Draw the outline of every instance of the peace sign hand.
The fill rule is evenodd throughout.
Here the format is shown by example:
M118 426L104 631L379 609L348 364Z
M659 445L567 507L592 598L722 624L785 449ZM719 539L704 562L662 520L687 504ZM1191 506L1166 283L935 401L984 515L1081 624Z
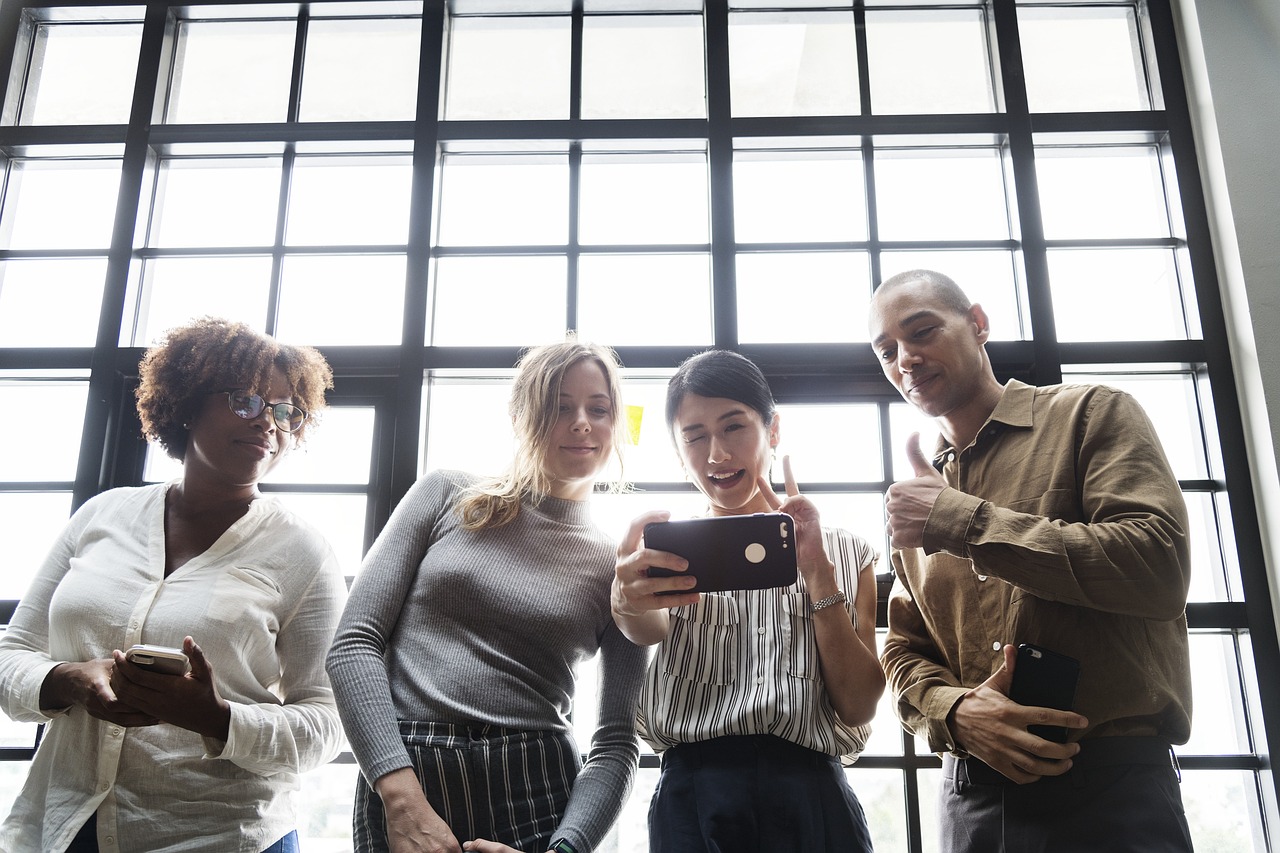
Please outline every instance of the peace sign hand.
M765 500L774 511L789 514L795 522L798 568L808 587L813 588L821 579L823 583L834 580L834 565L828 557L823 545L819 512L810 499L800 494L792 469L789 456L783 456L783 465L786 496L785 501L777 496L766 477L760 476L758 480L759 489Z

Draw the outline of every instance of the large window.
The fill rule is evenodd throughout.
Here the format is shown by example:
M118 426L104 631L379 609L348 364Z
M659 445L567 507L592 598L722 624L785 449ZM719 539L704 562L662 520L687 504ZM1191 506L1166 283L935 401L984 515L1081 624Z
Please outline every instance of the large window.
M697 495L682 478L661 419L662 384L683 357L712 345L740 349L766 369L782 408L783 447L828 523L852 529L884 549L882 491L910 470L902 448L911 431L937 435L884 381L866 338L867 302L875 283L905 269L933 267L953 275L991 315L996 374L1030 382L1101 381L1132 391L1154 418L1191 512L1195 564L1190 606L1196 713L1192 741L1180 750L1183 793L1198 850L1268 850L1275 803L1267 741L1280 734L1280 698L1258 673L1280 667L1256 522L1251 487L1168 0L1074 2L811 0L373 0L361 2L49 3L9 0L0 9L0 65L9 75L0 121L0 391L0 515L5 619L71 508L107 487L168 479L178 468L139 438L131 397L141 350L167 328L198 314L220 314L324 351L336 371L334 405L306 453L280 467L266 487L325 529L351 575L397 499L425 469L496 470L511 449L503 404L519 348L561 338L567 328L620 349L629 401L644 408L625 473L637 491L596 497L598 519L615 534L644 509L697 512ZM866 754L849 772L882 851L933 851L939 760L898 728L886 699ZM350 756L308 777L301 832L313 852L349 848ZM7 809L37 737L34 727L0 723L1 808ZM611 844L617 851L645 850L644 813L658 767L650 754ZM583 672L576 721L584 745L592 723L594 678Z

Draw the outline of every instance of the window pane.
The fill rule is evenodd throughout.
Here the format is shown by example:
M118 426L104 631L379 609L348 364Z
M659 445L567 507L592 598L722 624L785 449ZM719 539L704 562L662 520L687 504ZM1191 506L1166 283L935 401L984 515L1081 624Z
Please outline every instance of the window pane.
M301 849L318 853L336 853L352 849L352 805L360 772L355 764L330 763L299 775L300 790L296 800L298 812L297 827Z
M876 714L872 724L872 732L863 753L867 755L883 755L898 756L903 755L903 730L897 719L894 709L896 702L893 698L891 690L886 689L877 704ZM882 649L887 633L884 629L876 630L877 647ZM889 561L885 555L875 569L882 573L889 570ZM891 850L907 850L906 844L887 848ZM850 781L856 785L858 776L852 776ZM872 543L879 546L879 539ZM868 805L864 800L864 809Z
M35 34L29 78L24 94L21 125L56 125L123 124L129 121L142 29L137 23L79 24L40 24Z
M1097 146L1080 148L1037 148L1036 167L1045 236L1050 239L1169 237L1171 232L1158 153L1153 146Z
M411 162L408 157L392 156L366 157L309 157L297 158L292 178L286 240L290 245L354 245L404 244L408 238L409 199L412 180Z
M771 471L772 480L782 485L784 476L781 459L789 454L797 482L868 482L882 479L882 468L879 454L867 450L880 447L880 437L878 407L873 404L849 405L789 405L778 407L780 439L776 454L777 463Z
M338 494L296 493L272 490L268 495L280 502L320 531L333 549L345 577L353 577L357 574L363 558L364 549L363 544L367 499L366 495Z
M399 344L401 335L407 259L403 255L369 256L308 255L285 257L282 266L280 312L277 334L281 340L312 345Z
M1258 813L1258 781L1255 773L1241 770L1183 770L1180 786L1194 848L1203 851L1231 851L1235 853L1262 853L1268 849Z
M706 116L703 36L701 15L621 15L617 16L586 16L584 26L583 47L582 118L701 118Z
M860 112L859 89L854 20L848 13L792 12L778 13L729 14L729 33L732 110L735 116L854 115Z
M369 483L370 460L373 456L373 433L374 411L372 406L349 406L330 406L318 415L319 420L316 425L307 429L307 440L299 447L292 450L282 464L273 469L261 482L268 483Z
M33 748L38 726L32 723L18 723L5 716L0 721L0 747ZM0 801L11 803L15 801L30 765L26 762L0 762L0 765L7 765L0 773Z
M171 160L162 163L157 176L158 184L149 245L163 247L268 246L274 243L280 187L281 160L277 157Z
M868 11L867 16L867 35L872 109L875 114L939 113L989 113L995 110L993 74L988 45L985 13L980 10L934 10L920 11Z
M441 257L435 265L434 311L431 317L431 344L438 346L487 346L537 343L563 336L566 324L567 263L563 256L520 257Z
M860 768L856 765L845 771L850 783L864 810L875 849L887 851L904 851L910 849L906 824L905 789L902 771ZM877 717L878 723L885 718Z
M141 292L136 301L138 312L131 324L128 316L121 334L134 346L148 346L164 332L199 316L212 315L245 322L261 331L265 324L272 262L269 256L256 257L172 258L148 259L144 264Z
M884 506L884 494L878 491L871 493L810 493L809 496L819 511L824 526L844 529L865 539L875 553L882 555L886 554ZM879 572L888 571L888 557L882 557L882 561L875 570ZM780 463L776 468L775 477L782 477ZM782 484L779 480L777 491L782 495ZM798 471L796 476L803 479L805 475ZM894 719L891 712L889 720ZM797 464L793 456L793 464Z
M110 244L120 178L120 162L116 160L15 160L11 163L4 198L2 239L6 236L5 247L19 249L107 248Z
M779 253L739 254L736 267L739 337L744 342L828 342L865 341L868 337L868 308L871 283L866 253L831 253Z
M1147 110L1150 106L1135 13L1133 7L1087 7L1019 8L1018 13L1019 34L1029 105L1032 112L1055 112L1125 110Z
M580 197L581 210L580 239L584 244L706 243L709 239L707 166L705 155L588 155L583 158Z
M1064 368L1064 381L1104 384L1128 392L1140 403L1153 423L1164 450L1178 479L1203 479L1208 476L1202 436L1203 432L1194 381L1186 374L1168 373L1138 374L1104 373L1091 374L1068 372L1069 368Z
M1176 748L1178 753L1188 755L1210 755L1251 752L1242 696L1243 687L1238 676L1240 664L1232 634L1193 631L1190 635L1193 698L1195 721L1188 744Z
M979 303L987 314L991 325L990 339L995 341L1028 339L1030 335L1024 331L1029 325L1023 318L1023 302L1018 284L1020 277L1015 268L1020 263L1010 251L892 251L881 254L881 282L899 273L917 269L929 269L942 272L957 282L972 302Z
M657 482L680 483L684 478L665 420L664 410L667 379L674 369L665 371L666 376L655 377L651 374L641 377L627 377L625 373L622 388L623 403L628 410L627 416L640 419L638 439L634 444L628 443L624 449L625 479L630 482ZM616 480L619 476L616 466L611 462L604 475L606 480ZM621 520L624 533L629 516Z
M935 421L922 413L914 405L903 403L890 404L890 417L892 468L892 480L897 481L913 477L914 473L913 468L907 457L906 450L908 439L912 433L920 433L919 444L927 458L932 458L939 436L939 430Z
M0 262L0 346L27 347L92 346L95 342L106 268L105 258L53 260L12 260ZM56 316L57 322L48 321Z
M177 123L279 122L286 120L296 25L294 20L180 22L178 30L174 70L165 121Z
M881 238L886 240L973 239L1007 239L1010 235L1002 166L998 150L987 148L952 149L882 150L875 154L876 198Z
M424 472L442 469L457 469L484 476L501 474L511 461L514 450L514 439L507 405L510 392L509 379L481 380L454 380L437 378L428 381L424 394L426 410L426 431L423 444L426 449Z
M1065 341L1182 340L1188 337L1174 253L1164 249L1100 249L1096 250L1049 250L1048 261L1058 339Z
M570 22L569 17L453 17L449 28L448 67L444 96L444 116L447 120L488 119L510 120L567 118L569 114Z
M608 535L619 540L628 532L631 522L644 513L655 511L668 511L673 519L687 519L707 514L707 501L703 495L691 487L685 492L640 492L621 495L607 494L595 495L592 499L592 513L594 522ZM679 468L672 451L672 464ZM642 750L651 751L646 744L642 744Z
M588 339L608 342L611 346L674 344L706 344L712 342L710 268L709 257L704 254L684 255L631 255L583 256L580 262L579 291L579 331Z
M1228 520L1218 518L1212 493L1183 493L1187 504L1189 525L1188 535L1191 550L1192 574L1188 600L1200 602L1234 600L1233 590L1239 591L1239 582L1228 582L1223 565L1222 546L1217 529Z
M86 382L32 381L0 381L0 412L22 413L26 416L0 418L0 481L10 482L37 481L74 481L86 408L88 386ZM32 423L40 423L38 441L32 436ZM57 453L38 452L41 448L57 448Z
M23 596L71 514L72 501L70 491L62 492L0 492L0 537L5 543L5 571L0 573L0 600L15 600ZM2 743L4 735L0 734L0 745L16 745ZM0 388L0 399L4 399L4 390ZM12 479L6 472L5 479Z
M855 151L797 152L740 152L735 152L733 185L735 237L738 242L804 242L865 240L867 236L866 196L861 155Z
M568 170L566 156L511 157L464 155L445 155L442 166L439 236L439 245L472 245L476 246L564 244L568 236Z
M415 117L421 18L312 20L308 28L299 116L302 121L344 121L411 120Z

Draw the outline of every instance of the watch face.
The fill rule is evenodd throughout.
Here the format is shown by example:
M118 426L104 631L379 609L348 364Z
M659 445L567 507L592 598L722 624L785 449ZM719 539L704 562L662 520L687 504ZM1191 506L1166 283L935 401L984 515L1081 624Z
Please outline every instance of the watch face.
M576 853L575 848L567 841L563 839L558 839L552 843L550 850L556 853Z

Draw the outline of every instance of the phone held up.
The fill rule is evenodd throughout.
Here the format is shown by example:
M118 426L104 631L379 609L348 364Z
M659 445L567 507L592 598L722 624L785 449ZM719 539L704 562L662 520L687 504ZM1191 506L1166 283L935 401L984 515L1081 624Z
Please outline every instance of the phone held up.
M1073 707L1080 666L1076 659L1032 644L1019 644L1009 698L1021 705L1071 711ZM1042 738L1059 743L1066 743L1068 731L1065 727L1056 726L1028 725L1028 731Z
M143 644L133 646L125 652L125 659L135 666L150 672L173 675L183 675L189 670L189 661L183 649Z
M696 578L698 584L691 590L681 590L667 594L790 587L797 579L794 520L786 513L762 513L749 515L722 516L652 523L645 526L644 539L647 548L673 553L686 559L689 564L687 574ZM649 575L655 577L683 574L659 567L649 567Z

